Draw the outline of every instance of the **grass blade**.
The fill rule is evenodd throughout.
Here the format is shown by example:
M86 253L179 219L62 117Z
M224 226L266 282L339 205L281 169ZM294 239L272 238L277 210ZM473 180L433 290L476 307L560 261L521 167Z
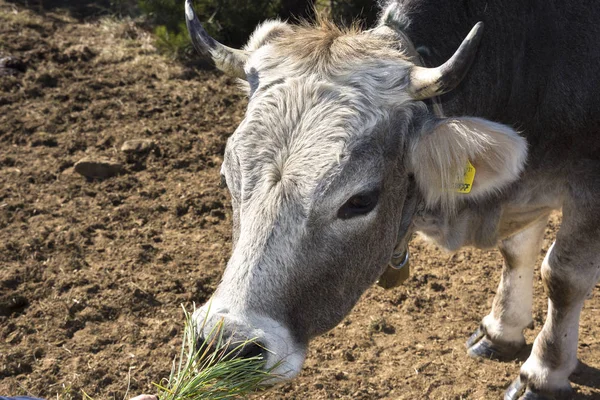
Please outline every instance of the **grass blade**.
M185 326L179 359L174 360L170 376L164 384L153 383L158 390L159 400L220 400L243 397L263 387L266 382L276 377L272 372L279 364L265 370L265 361L261 355L248 358L232 358L228 355L237 353L250 344L255 344L256 339L232 343L230 338L225 338L223 332L223 320L216 324L208 335L210 339L206 345L197 350L198 334L201 330L192 318L193 313L188 313L184 307Z

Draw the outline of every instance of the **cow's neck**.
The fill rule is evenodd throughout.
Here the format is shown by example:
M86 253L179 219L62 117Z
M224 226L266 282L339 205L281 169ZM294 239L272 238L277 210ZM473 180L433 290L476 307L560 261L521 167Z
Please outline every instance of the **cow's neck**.
M540 219L545 217L556 208L549 205L532 204L528 205L497 202L485 202L485 204L470 203L453 216L449 216L435 210L422 210L414 217L414 229L447 250L454 251L466 246L471 246L484 249L496 247L498 242L523 230Z

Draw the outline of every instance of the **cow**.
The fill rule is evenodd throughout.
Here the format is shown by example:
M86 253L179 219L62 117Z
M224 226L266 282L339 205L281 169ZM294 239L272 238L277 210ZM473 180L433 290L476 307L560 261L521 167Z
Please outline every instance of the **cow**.
M451 251L467 246L486 249L498 246L505 261L491 310L466 343L469 356L485 358L512 358L525 344L523 330L531 324L533 272L549 215L554 210L563 210L562 225L542 264L541 274L549 301L547 318L517 378L506 388L505 399L548 399L570 392L569 376L577 365L578 324L581 310L600 275L600 112L598 66L600 62L600 12L581 1L531 0L441 2L430 0L393 0L383 4L379 23L371 29L340 28L327 21L297 25L275 20L259 25L243 49L229 48L207 35L188 0L185 18L194 47L224 72L241 80L249 98L244 119L227 141L221 173L231 195L233 210L233 250L221 281L209 302L194 313L204 339L222 321L226 336L234 342L255 337L260 343L244 347L238 357L262 354L281 379L291 379L301 370L309 340L337 325L362 295L385 271L391 256L406 258L408 242L417 231Z

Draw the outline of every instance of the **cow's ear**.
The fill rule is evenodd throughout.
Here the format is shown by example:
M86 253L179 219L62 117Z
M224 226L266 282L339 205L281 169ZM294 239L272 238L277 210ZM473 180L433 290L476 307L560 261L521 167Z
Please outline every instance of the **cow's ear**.
M410 164L418 184L429 206L439 205L450 212L458 199L480 197L492 192L497 191L519 178L527 157L527 141L512 129L504 125L477 118L446 118L425 123L422 131L410 146ZM471 166L475 169L473 178L473 170L465 173Z

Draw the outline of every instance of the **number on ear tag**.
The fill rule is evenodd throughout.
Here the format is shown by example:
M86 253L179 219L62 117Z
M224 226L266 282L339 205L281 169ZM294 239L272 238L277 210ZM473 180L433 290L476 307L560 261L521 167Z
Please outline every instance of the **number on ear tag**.
M465 171L462 182L456 183L456 192L466 194L470 193L473 183L475 176L476 170L470 161L467 161L467 165Z

